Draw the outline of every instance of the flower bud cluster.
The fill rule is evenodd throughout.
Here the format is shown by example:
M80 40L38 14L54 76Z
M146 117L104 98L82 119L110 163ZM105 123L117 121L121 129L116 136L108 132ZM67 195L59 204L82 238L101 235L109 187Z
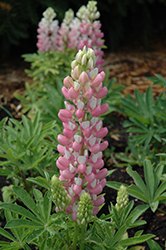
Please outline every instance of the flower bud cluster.
M116 200L117 203L116 203L115 207L119 213L120 214L123 209L128 205L129 201L127 190L127 188L123 185L121 185L118 192Z
M52 195L52 199L55 203L58 209L66 209L66 207L70 205L71 201L71 199L66 190L65 191L65 187L61 184L63 183L58 179L58 176L57 178L55 174L51 179L51 187Z
M62 156L59 157L56 163L60 171L59 181L66 181L63 185L71 198L71 205L66 208L66 212L72 212L72 216L73 220L77 218L76 215L78 211L79 203L81 195L85 192L90 194L94 206L93 215L97 214L99 207L103 204L104 200L103 196L98 197L106 183L107 168L103 168L104 164L102 157L102 151L106 149L108 145L108 141L101 141L107 135L108 131L106 127L103 127L103 123L98 117L108 111L108 104L101 105L101 99L109 92L105 86L104 88L102 83L105 77L105 73L103 71L99 73L97 68L94 68L96 60L96 58L93 50L89 48L88 51L85 46L82 51L79 51L71 65L72 65L71 77L67 76L64 80L64 85L62 88L62 93L68 101L65 101L65 105L66 109L61 109L58 115L63 123L63 135L58 135L59 144L57 148L59 152Z
M50 7L46 9L47 10L43 13L43 17L42 19L39 23L39 28L37 29L38 33L37 37L38 39L37 46L40 52L46 51L46 52L50 51L54 51L58 49L58 31L59 29L58 20L53 20L56 16L56 14L52 8Z
M69 36L70 28L71 24L74 18L74 13L72 9L69 9L65 14L65 18L64 18L60 28L59 31L59 45L61 51L65 50L68 46L69 42L70 38L69 40L70 34Z
M84 225L89 222L92 218L93 209L92 200L89 194L89 193L84 192L81 196L80 199L77 215L77 223L81 225Z
M80 18L81 22L80 23L80 29L79 29L81 34L80 37L80 41L78 47L78 49L83 49L84 46L88 46L86 47L91 48L95 51L95 55L97 58L96 67L98 67L99 71L102 71L102 65L104 61L102 58L104 54L102 50L101 49L104 44L104 40L102 39L104 35L101 31L101 25L100 21L96 21L100 16L100 14L96 7L97 3L96 1L89 1L86 8L85 6L80 8L76 15Z
M86 14L89 20L92 22L100 17L100 15L99 11L98 11L96 6L97 4L97 2L95 1L89 1L87 5L87 9L86 13L87 12Z

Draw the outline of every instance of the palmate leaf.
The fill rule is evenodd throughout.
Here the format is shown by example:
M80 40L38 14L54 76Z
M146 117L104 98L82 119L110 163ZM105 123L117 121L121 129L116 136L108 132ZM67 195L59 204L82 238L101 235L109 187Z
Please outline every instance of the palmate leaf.
M116 190L119 190L120 186L123 185L126 187L129 187L127 186L129 185L125 184L119 182L111 181L107 181L106 183L106 187L107 186Z
M17 240L10 234L6 231L4 229L0 228L0 234L12 242L0 241L0 246L1 250L14 250L23 249L23 245L24 247L24 249L27 250L31 250L28 245Z
M42 235L45 230L46 229L41 228L43 229L38 229L34 230L31 234L29 234L26 240L28 244L35 240L35 239L41 235Z
M158 200L159 200L160 195L165 191L166 191L166 181L165 181L163 182L162 182L160 186L158 188L154 194L154 198L153 196L154 202Z
M150 234L146 234L146 235L137 236L131 237L128 239L121 240L116 246L117 247L119 246L126 247L138 244L145 242L150 239L154 237L155 235ZM114 248L111 249L114 250Z
M6 169L2 168L1 167L0 172L1 177L2 175L5 176L10 176L11 174L11 170ZM11 161L7 161L6 164L8 165L10 162ZM4 162L1 162L0 163L1 166L1 163L3 164L4 167L6 165L4 164L3 163Z
M150 240L147 240L148 245L150 249L151 250L155 250L153 249L158 250L162 250L162 249L158 244L158 243L153 240L149 239Z
M30 210L31 211L36 215L38 219L42 222L42 220L40 214L34 201L31 197L25 190L18 186L14 186L13 189L14 192L21 200Z
M111 243L110 246L112 250L114 248L112 247L117 247L117 245L121 238L127 230L130 224L131 224L131 220L133 219L129 218L131 219L128 219L124 225L120 228L114 236L112 240L111 239Z
M135 228L135 224L141 221L139 220L140 221L136 221L141 215L142 214L149 208L149 205L145 204L141 205L139 205L134 208L134 210L132 210L129 216L130 217L132 218L132 223L130 227L131 228L133 228L133 224ZM146 223L145 221L144 225Z
M162 162L158 164L154 171L154 181L155 179L154 189L156 190L160 182L161 178L164 168L164 162Z
M153 81L153 85L162 85L165 89L166 85L166 81L164 77L163 77L159 74L153 74L157 77L156 78L154 77L148 78L148 80Z
M134 201L130 201L128 205L127 205L125 209L123 209L120 217L120 225L123 225L125 222L127 218L127 217L131 211L133 207L134 203Z
M42 224L41 220L40 220L33 214L28 210L23 207L20 206L15 204L9 203L1 203L0 206L2 208L5 210L10 210L8 211L14 212L23 216L27 218L32 220L33 221L37 223L41 223L42 226Z
M20 229L20 227L25 228L36 228L34 229L39 228L43 228L43 225L39 223L36 222L23 219L12 219L14 220L10 220L9 223L8 221L5 227L6 228L10 228L10 229L19 227Z
M131 117L130 120L134 123L132 124L142 129L143 131L148 132L149 131L148 128L143 124L147 124L149 120L149 118L146 118L140 117L139 120L136 118Z
M133 171L131 167L130 165L127 169L127 173L134 179L134 181L139 188L143 193L143 194L147 194L146 195L149 199L148 191L146 186L139 174L135 171Z
M16 239L10 234L2 228L0 226L0 234L4 236L6 238L12 241L16 241ZM1 245L1 244L0 243L0 245Z
M153 168L150 161L149 160L145 160L144 165L144 174L145 180L147 187L148 191L149 189L150 198L149 196L150 200L151 202L153 199L154 194L155 190L154 187L155 189L155 181L154 177Z
M146 91L146 104L148 111L149 115L152 114L150 113L154 105L154 100L152 90L153 89L149 86Z
M50 185L49 182L44 178L39 176L35 178L28 177L30 178L27 178L27 180L36 184L47 189L50 189Z
M138 106L140 113L143 117L148 117L149 115L149 113L145 104L143 97L143 95L141 95L141 94L137 88L135 90L135 94L136 100L138 104Z

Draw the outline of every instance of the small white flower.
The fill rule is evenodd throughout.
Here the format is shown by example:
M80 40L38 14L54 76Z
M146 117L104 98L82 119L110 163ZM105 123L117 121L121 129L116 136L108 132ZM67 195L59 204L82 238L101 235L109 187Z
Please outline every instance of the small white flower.
M74 135L74 139L77 143L81 143L82 139L83 138L79 135L76 134Z
M85 172L88 176L92 171L92 166L88 166Z
M98 132L101 128L102 126L102 121L100 120L96 125L95 127Z
M95 100L90 101L90 106L93 110L95 108L97 104L97 100L93 99Z
M97 195L96 194L92 194L92 197L94 201L97 199Z
M78 156L78 158L77 159L79 164L85 164L86 160L86 157L84 156Z
M86 92L89 88L91 84L92 83L88 82L85 84L85 90Z
M96 185L96 179L91 183L91 187L94 188Z
M95 68L89 72L89 75L91 79L93 79L97 76L98 72L98 68Z
M93 117L91 120L91 124L94 125L97 123L98 119L97 117Z
M75 170L75 167L71 164L69 166L69 170L72 174Z
M74 179L75 183L79 186L81 186L82 182L82 179L78 177L77 178L75 177Z
M84 130L88 127L90 126L90 122L89 121L85 121L81 123L82 126Z
M69 121L68 124L71 131L72 129L72 132L75 128L75 124L73 124L73 123Z
M94 163L96 163L98 158L98 154L94 154L92 157L93 164Z
M84 156L87 157L88 157L88 150L86 148L84 151Z
M74 84L74 88L77 92L79 90L80 86L80 84L79 83L75 81Z
M70 110L70 104L66 101L64 101L65 106L67 110Z
M71 196L75 196L75 194L71 186L70 188L69 186L68 191Z
M96 141L96 137L94 137L90 139L89 142L90 146L93 146L94 145Z
M77 104L77 108L83 110L84 106L84 103L82 101L78 101Z
M68 159L70 158L70 152L65 149L65 158Z

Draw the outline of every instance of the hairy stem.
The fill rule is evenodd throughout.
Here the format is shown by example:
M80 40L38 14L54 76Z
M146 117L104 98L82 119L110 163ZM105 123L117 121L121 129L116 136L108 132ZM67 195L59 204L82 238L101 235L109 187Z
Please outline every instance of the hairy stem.
M81 240L80 249L80 250L84 250L84 245L85 241L84 237L85 239L84 235L85 237L86 224L82 226Z
M72 247L74 247L71 249L76 250L77 240L79 228L78 227L77 222L75 222L75 226L74 235L73 243Z

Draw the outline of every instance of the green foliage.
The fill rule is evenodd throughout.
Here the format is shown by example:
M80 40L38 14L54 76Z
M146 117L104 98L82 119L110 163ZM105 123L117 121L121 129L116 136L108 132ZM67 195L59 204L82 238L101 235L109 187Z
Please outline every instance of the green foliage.
M49 51L50 52L39 52L31 54L26 54L22 55L26 62L29 62L31 65L31 69L26 71L29 77L33 78L34 81L39 80L40 84L44 84L48 83L52 85L56 86L56 78L57 76L62 79L67 75L70 73L71 67L71 62L73 59L75 55L76 51L69 49L64 52L59 51L57 50L53 52Z
M16 196L21 200L25 207L16 204L6 203L1 203L0 208L5 210L7 221L5 228L10 229L13 234L16 238L15 238L3 229L0 230L0 234L9 239L11 242L0 241L0 247L7 247L1 249L21 249L21 247L26 250L29 249L28 244L34 245L39 249L71 249L75 250L77 246L81 249L111 249L115 250L120 249L127 249L128 246L135 245L144 242L153 237L151 234L141 235L143 231L138 231L133 237L129 238L126 232L130 228L144 224L144 221L137 221L138 217L149 207L146 205L142 205L132 210L134 204L131 201L128 206L122 212L122 218L120 219L114 209L107 216L103 215L100 218L94 217L93 222L89 224L89 228L85 231L83 236L82 226L79 226L78 223L73 222L69 216L63 211L51 214L52 203L51 192L47 191L44 195L39 190L35 189L33 191L34 200L23 188L16 186L12 188ZM121 219L121 223L117 229L113 225L113 223L109 221L111 218L115 221ZM82 242L83 241L84 248L81 248ZM51 179L47 179L48 184ZM10 248L11 246L15 246L15 248Z
M117 167L126 167L129 165L127 164L133 165L137 165L142 168L144 159L148 159L152 161L157 163L158 162L162 159L161 158L164 159L164 155L162 154L160 158L158 156L157 153L158 152L156 148L151 149L151 145L148 145L146 148L142 145L137 145L133 142L130 140L128 141L128 145L125 149L125 152L117 153L115 153L115 156L117 160L118 158L121 162L116 164Z
M0 146L0 157L4 159L3 161L0 161L0 166L2 167L0 170L0 174L6 176L12 180L15 185L22 184L27 191L30 188L26 180L26 175L35 176L39 174L44 175L43 169L51 166L52 164L54 167L54 162L56 155L53 151L56 149L56 145L53 140L51 144L48 139L51 135L56 134L55 128L56 126L55 122L51 122L44 125L39 121L40 116L38 112L34 119L33 123L28 119L24 116L22 116L22 122L18 122L17 120L13 119L9 119L8 124L6 118L3 119L0 124L0 135L1 139Z
M158 151L165 152L165 146L164 148L165 142L161 139L166 137L165 121L166 117L165 109L166 105L165 93L163 93L158 97L156 101L154 101L151 87L148 87L145 93L141 94L136 88L135 91L135 99L128 94L127 97L122 99L122 103L120 111L128 116L128 120L124 120L124 127L129 127L126 131L132 134L129 138L129 149L132 151L135 158L135 162L139 163L141 166L141 161L139 160L146 158L152 159L154 161L158 161L159 158L156 158L155 155ZM141 153L141 159L139 158L139 153ZM130 159L128 161L130 164Z
M149 77L148 80L153 81L153 86L156 85L160 85L164 87L165 89L166 87L166 82L165 78L158 74L153 74L157 77Z
M164 203L166 199L166 181L164 181L160 184L161 177L163 172L164 166L162 162L155 168L154 168L149 160L145 160L144 165L144 173L145 183L140 176L136 171L132 171L131 165L127 168L127 172L133 179L135 183L128 186L124 184L127 188L128 193L129 195L142 201L145 203L147 203L152 211L155 212L158 207L159 203ZM106 185L117 190L119 189L120 185L122 185L122 183L108 181Z
M158 244L158 243L150 239L147 241L147 242L150 249L151 250L155 249L158 250L162 250L162 249Z
M33 78L34 81L32 85L29 85L27 82L25 85L26 91L23 96L21 95L15 95L16 98L21 101L23 107L22 112L27 114L31 119L39 110L42 114L41 118L44 123L49 121L56 120L59 124L59 120L58 116L59 109L63 108L64 104L64 97L62 94L61 89L63 84L63 80L66 76L70 74L71 62L74 57L75 51L71 50L67 50L65 53L57 51L53 52L41 52L30 54L23 55L26 61L31 63L31 69L27 71L29 77Z
M114 207L112 203L111 205L112 215L112 221L115 228L118 229L124 224L127 218L132 218L132 222L131 223L130 228L133 228L142 225L146 224L146 221L140 220L136 221L141 215L141 214L147 210L149 206L147 205L141 205L137 206L134 210L132 210L133 208L134 202L132 201L123 209L121 214L119 214L115 206Z
M108 80L108 77L106 73L105 81L104 79L103 85L107 87L108 91L108 93L102 100L103 103L108 103L109 107L108 111L103 115L104 117L111 113L111 112L116 111L118 106L121 105L122 100L121 100L123 97L122 93L119 91L122 91L125 87L125 86L121 84L117 84L117 79L115 78L110 79L112 80Z

